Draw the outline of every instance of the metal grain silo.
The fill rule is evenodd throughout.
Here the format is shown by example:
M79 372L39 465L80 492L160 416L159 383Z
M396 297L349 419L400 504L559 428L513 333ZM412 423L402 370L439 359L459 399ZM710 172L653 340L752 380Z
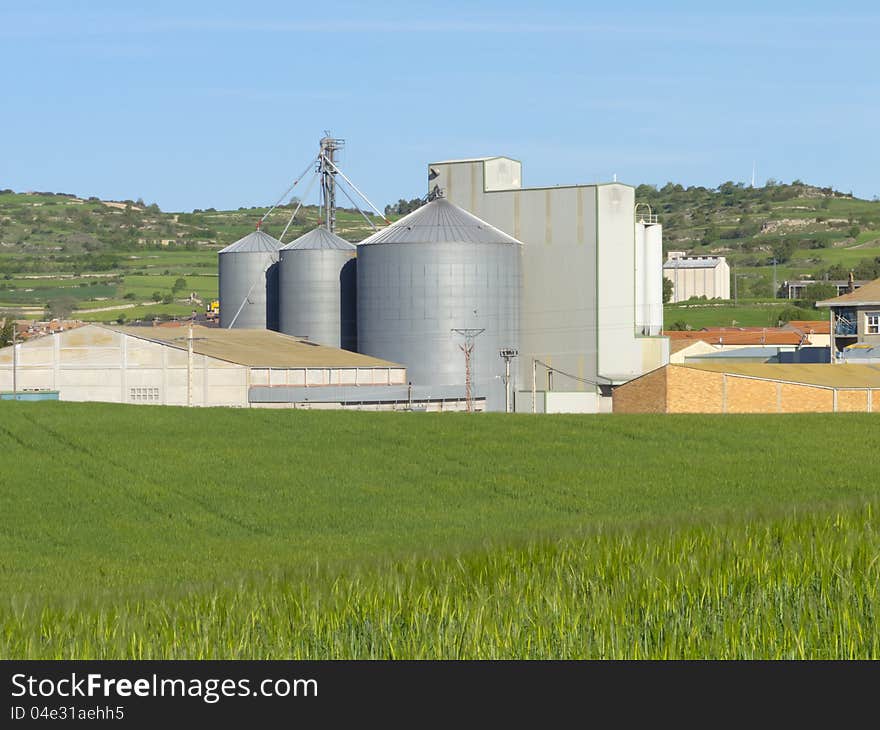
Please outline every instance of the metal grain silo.
M289 335L306 338L321 345L352 350L356 349L356 317L353 306L356 281L353 275L357 247L321 227L312 230L280 249L279 275L280 297L279 317L280 331Z
M488 410L503 410L505 403L501 349L518 347L521 244L517 240L440 197L363 241L358 247L357 286L358 352L407 365L409 381L418 386L465 386L463 338L452 330L465 328L484 329L474 340L472 379L475 397L486 397Z
M277 264L281 242L258 229L219 251L219 278L220 324L221 328L278 329L278 287Z

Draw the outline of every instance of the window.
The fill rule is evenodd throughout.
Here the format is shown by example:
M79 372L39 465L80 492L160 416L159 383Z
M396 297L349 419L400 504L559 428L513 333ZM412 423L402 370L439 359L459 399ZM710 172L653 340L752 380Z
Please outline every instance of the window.
M871 335L875 335L880 334L880 312L868 312L866 315L866 334Z
M156 403L160 402L159 393L159 388L139 387L132 387L130 390L129 401L136 403Z

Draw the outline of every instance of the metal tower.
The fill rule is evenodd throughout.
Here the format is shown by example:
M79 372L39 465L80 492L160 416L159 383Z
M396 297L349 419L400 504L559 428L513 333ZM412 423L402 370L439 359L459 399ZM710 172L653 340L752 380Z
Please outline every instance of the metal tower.
M325 136L320 141L320 149L317 164L317 171L321 178L322 199L325 227L329 232L335 232L336 224L336 176L338 172L336 153L344 146L345 140L331 137L329 131L325 129Z

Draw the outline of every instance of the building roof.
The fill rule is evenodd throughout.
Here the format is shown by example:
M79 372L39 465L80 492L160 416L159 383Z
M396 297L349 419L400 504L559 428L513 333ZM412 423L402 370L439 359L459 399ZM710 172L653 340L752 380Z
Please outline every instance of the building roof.
M693 346L697 342L704 342L706 345L705 340L677 338L679 339L670 339L670 354L674 354Z
M720 265L724 261L724 257L679 257L668 259L663 265L663 269L681 269L704 268L714 268Z
M412 244L427 243L456 242L479 244L521 244L516 239L450 202L444 198L438 198L415 210L394 223L366 238L360 245L396 243Z
M780 346L776 345L767 346L755 345L753 346L747 346L726 350L717 350L713 352L697 354L687 358L689 362L693 359L701 361L706 360L724 359L725 360L748 359L762 359L765 361L778 356L780 352Z
M880 388L880 365L854 364L779 364L765 363L689 362L684 365L674 365L670 367L686 367L701 370L777 381L837 388Z
M863 285L854 291L842 295L832 299L816 302L816 306L825 306L829 307L844 306L864 306L880 305L880 279L876 279Z
M477 157L469 158L451 159L436 161L428 164L450 164L487 161L497 159L506 159L514 162L518 162L518 160L503 156L488 156L484 157Z
M291 250L342 250L356 252L356 246L324 228L323 226L319 226L283 246L280 250L284 251Z
M827 320L791 320L786 327L798 330L806 334L811 334L826 335L830 334L830 322Z
M855 361L862 360L880 361L880 346L860 345L852 345L843 349L842 353L843 357L847 362L851 360Z
M799 345L803 338L801 333L790 330L782 330L775 328L765 328L767 329L743 330L717 330L663 331L663 335L669 337L671 341L683 340L690 341L701 340L713 345Z
M340 349L318 345L304 340L268 330L250 329L227 329L193 326L193 351L198 354L250 367L289 368L318 367L341 368L368 368L403 367L395 363ZM129 336L187 350L188 328L175 330L147 327L106 326L106 328Z
M280 241L260 230L255 230L242 238L225 247L219 251L220 254L229 253L244 253L255 252L266 253L275 252L280 249L283 245Z

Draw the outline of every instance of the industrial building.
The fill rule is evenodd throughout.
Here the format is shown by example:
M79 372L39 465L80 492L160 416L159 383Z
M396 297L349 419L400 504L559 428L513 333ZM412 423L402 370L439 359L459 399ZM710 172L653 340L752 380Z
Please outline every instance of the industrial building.
M504 156L437 161L428 165L428 190L442 193L447 200L522 243L518 357L513 372L517 410L574 410L580 412L610 411L612 388L669 362L668 340L662 336L662 228L654 215L637 216L633 187L619 183L523 188L521 162ZM494 365L480 375L475 387L489 389L491 381L505 377L505 363L496 353ZM532 400L533 378L537 397Z
M670 302L674 303L685 301L693 297L711 299L730 300L730 268L724 256L686 256L684 251L669 251L667 260L663 265L663 276L672 282L672 295Z
M615 413L793 413L819 412L880 412L880 366L862 365L798 364L777 364L726 362L700 362L699 364L667 365L617 388L613 395Z
M403 365L334 348L325 347L264 329L117 327L88 325L0 349L0 390L22 393L57 392L61 400L143 404L210 406L261 407L462 410L466 405L463 387L432 391L410 387Z

